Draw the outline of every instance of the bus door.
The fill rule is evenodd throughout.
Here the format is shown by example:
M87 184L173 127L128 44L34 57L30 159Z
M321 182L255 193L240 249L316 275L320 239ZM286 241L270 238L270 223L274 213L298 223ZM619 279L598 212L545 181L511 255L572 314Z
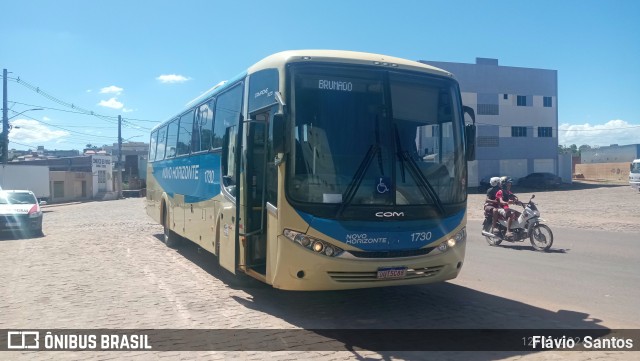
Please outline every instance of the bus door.
M217 137L223 138L221 161L221 179L223 196L219 205L219 212L217 220L217 241L216 248L220 265L234 274L239 264L238 234L244 230L240 216L241 193L241 167L240 156L242 151L243 127L241 112L244 87L242 82L239 82L218 96L216 100L214 122L214 142Z
M246 186L242 190L246 193L241 197L244 201L242 218L244 228L241 232L240 237L241 247L244 251L244 255L240 255L240 262L245 266L245 270L255 272L262 276L266 275L267 255L267 239L266 235L267 227L267 180L269 171L268 166L268 123L272 112L270 108L250 114L246 129L246 136L244 173L245 177L243 181Z

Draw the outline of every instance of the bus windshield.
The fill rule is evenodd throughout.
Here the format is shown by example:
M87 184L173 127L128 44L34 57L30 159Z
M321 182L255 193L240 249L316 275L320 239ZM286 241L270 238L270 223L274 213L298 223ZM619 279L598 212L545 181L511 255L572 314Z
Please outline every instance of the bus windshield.
M302 66L294 70L293 83L293 96L294 142L286 185L289 198L304 211L314 214L339 217L345 211L352 214L351 218L360 218L358 210L366 207L394 211L417 207L422 209L422 217L431 212L441 215L455 211L450 205L459 205L465 201L465 181L462 136L462 123L456 82L450 79L420 73L325 66Z
M632 162L630 168L630 172L635 174L640 173L640 162Z

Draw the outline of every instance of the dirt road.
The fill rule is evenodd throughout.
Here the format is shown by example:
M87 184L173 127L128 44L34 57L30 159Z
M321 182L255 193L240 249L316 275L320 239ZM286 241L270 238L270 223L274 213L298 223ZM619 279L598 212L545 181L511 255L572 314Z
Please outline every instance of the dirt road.
M629 233L640 233L640 193L633 190L627 185L609 184L586 182L575 182L570 185L566 185L556 190L545 190L523 189L514 184L512 191L523 201L528 201L532 194L536 196L534 201L538 207L545 222L551 226L572 227L583 229L604 230ZM483 212L482 208L486 194L473 193L468 196L468 218L478 220L483 218ZM521 210L521 206L514 209Z

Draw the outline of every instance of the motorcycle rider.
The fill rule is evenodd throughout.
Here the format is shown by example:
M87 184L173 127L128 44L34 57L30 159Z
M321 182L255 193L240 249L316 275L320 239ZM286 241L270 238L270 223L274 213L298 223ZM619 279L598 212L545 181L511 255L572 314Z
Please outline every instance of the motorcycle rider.
M501 178L501 183L504 188L496 192L496 196L499 200L499 207L498 211L501 215L507 219L507 231L505 235L506 238L511 238L513 235L510 228L512 223L518 216L518 212L514 210L510 209L509 204L519 204L518 198L511 192L511 188L513 181L512 179L505 176Z
M498 231L496 225L498 217L498 209L500 205L500 199L496 197L497 192L501 190L501 183L499 177L492 177L490 180L490 185L491 187L487 190L487 194L484 206L485 213L491 214L492 218L492 224L491 233L497 233Z

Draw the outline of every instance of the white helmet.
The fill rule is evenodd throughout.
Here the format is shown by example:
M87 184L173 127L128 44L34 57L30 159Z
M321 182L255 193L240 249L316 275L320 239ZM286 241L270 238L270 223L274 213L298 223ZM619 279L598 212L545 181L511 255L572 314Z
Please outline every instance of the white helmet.
M490 184L492 187L497 186L500 182L500 177L493 177L491 178L490 179Z

